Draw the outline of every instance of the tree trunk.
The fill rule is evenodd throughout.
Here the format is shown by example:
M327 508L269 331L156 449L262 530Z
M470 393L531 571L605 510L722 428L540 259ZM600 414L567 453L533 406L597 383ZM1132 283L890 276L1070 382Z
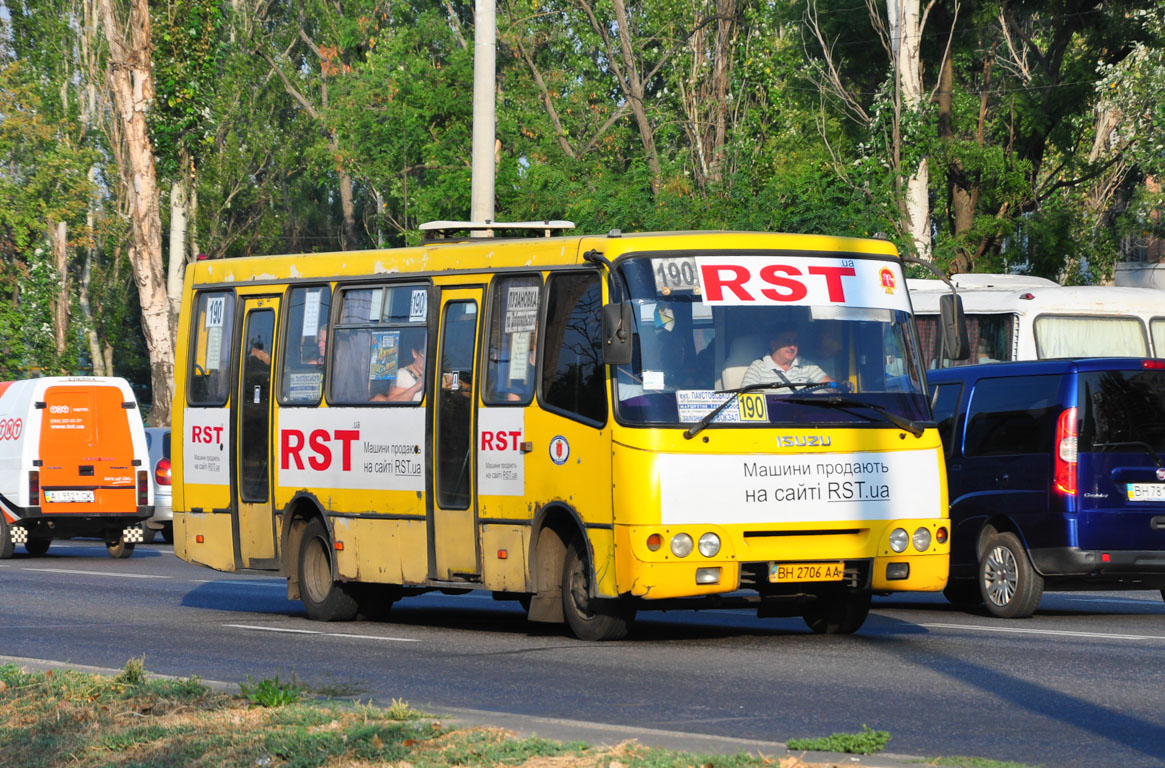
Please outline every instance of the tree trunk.
M89 293L91 285L92 271L92 264L94 256L94 248L88 248L84 261L78 293L81 311L87 326L86 337L92 368L93 376L104 376L109 375L101 349L101 345L94 325Z
M657 196L662 186L662 170L654 138L654 129L647 114L645 103L645 86L635 57L630 26L630 19L623 0L613 0L617 25L621 55L625 74L621 79L625 86L625 93L631 105L631 110L637 125L644 151L652 177L652 191Z
M114 0L100 0L100 12L110 51L109 82L125 137L128 168L120 168L130 205L131 231L130 260L138 289L142 316L142 329L151 363L152 403L149 420L152 425L169 425L173 392L174 356L162 255L162 237L153 151L146 123L146 112L154 95L151 54L151 27L147 0L132 0L128 19L122 19L113 7Z
M917 113L921 105L922 91L920 58L921 26L920 0L887 0L887 5L896 77L894 160L900 176L905 176L905 193L903 198L904 224L913 241L917 257L927 260L931 259L930 209L928 195L929 176L927 160L924 156L917 163L906 161L901 157L902 143L902 116L904 112ZM903 167L904 163L913 167Z
M178 319L182 296L184 269L186 262L186 249L189 196L188 192L187 177L183 169L171 186L170 205L169 260L167 267L167 294L169 306L169 321L172 338L176 336Z
M66 348L70 298L67 258L67 230L66 223L62 221L50 225L49 236L54 259L54 266L60 280L59 290L55 296L53 306L54 340L56 356L59 360L64 354Z

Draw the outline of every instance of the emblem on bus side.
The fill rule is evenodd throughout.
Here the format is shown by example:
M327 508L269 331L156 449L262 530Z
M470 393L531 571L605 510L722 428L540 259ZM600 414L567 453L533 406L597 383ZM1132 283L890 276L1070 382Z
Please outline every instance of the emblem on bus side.
M568 440L561 436L556 436L550 441L549 448L549 454L551 459L555 464L560 466L566 463L569 457L570 451Z

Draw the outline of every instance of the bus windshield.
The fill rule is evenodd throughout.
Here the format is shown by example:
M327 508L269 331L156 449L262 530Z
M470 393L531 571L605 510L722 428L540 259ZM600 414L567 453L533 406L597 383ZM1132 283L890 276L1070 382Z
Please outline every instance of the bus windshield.
M771 283L707 286L708 265L695 257L646 256L623 259L617 267L629 292L634 318L633 361L616 369L618 419L627 424L689 425L702 419L741 388L757 393L736 399L715 416L714 423L739 426L781 424L824 425L886 423L871 414L888 411L909 420L929 420L921 369L909 305L897 305L892 292L905 293L896 261L857 262L839 257L740 256L727 274L766 274ZM887 282L877 295L850 287L873 269L873 279ZM844 278L822 279L816 291L812 281L829 271L840 271Z

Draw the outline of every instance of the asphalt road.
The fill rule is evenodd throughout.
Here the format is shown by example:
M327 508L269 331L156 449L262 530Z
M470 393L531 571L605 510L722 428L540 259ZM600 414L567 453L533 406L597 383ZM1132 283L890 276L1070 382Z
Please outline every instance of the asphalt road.
M264 574L223 574L180 562L166 545L140 545L130 560L112 560L98 541L55 542L45 557L16 556L0 563L0 655L115 668L142 654L151 672L233 682L292 674L319 691L387 703L395 698L430 711L471 710L496 712L499 725L515 722L512 715L537 716L538 734L605 744L656 731L689 735L709 751L748 751L751 744L859 731L863 724L892 733L889 752L916 756L970 755L1049 766L1161 766L1165 762L1165 605L1159 592L1050 593L1030 620L1004 621L957 611L936 595L878 598L865 627L852 637L815 637L799 619L759 619L747 612L641 612L630 639L618 643L585 644L552 627L528 625L516 604L494 602L487 593L409 598L394 607L391 622L315 623L305 619L300 603L287 600L284 581Z

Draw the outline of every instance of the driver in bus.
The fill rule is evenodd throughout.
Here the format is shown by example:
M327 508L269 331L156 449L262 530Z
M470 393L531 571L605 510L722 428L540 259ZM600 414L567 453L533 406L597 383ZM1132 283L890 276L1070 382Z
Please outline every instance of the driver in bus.
M751 384L813 384L835 381L820 367L799 357L798 334L796 330L784 330L770 341L771 354L756 360L748 367L741 381L741 386L747 386Z

